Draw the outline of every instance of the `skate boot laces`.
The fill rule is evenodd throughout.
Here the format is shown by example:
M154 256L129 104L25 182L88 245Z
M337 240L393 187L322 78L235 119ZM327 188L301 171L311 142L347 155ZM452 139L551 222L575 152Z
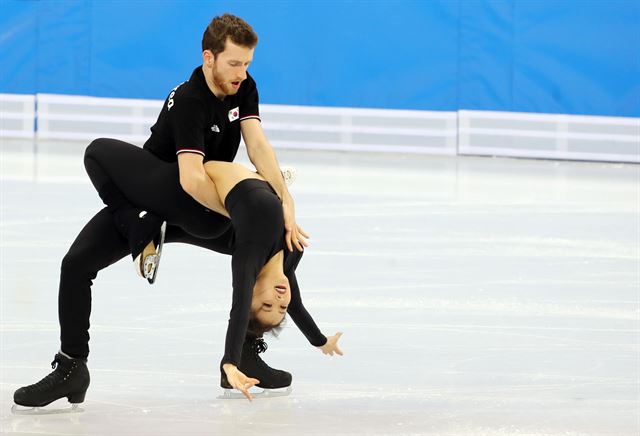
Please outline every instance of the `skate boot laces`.
M66 371L62 366L64 363L60 354L56 354L51 364L53 371L41 380L29 387L35 391L40 391L49 390L61 381L66 381L71 375L73 371L77 366L77 362L72 361Z
M254 352L255 356L258 357L258 354L266 352L268 348L268 346L266 342L261 338L257 338L253 340L251 344L251 348Z
M256 338L251 342L250 347L252 351L253 356L259 368L266 371L271 374L276 374L278 371L268 365L258 354L263 353L268 349L267 343L261 338Z

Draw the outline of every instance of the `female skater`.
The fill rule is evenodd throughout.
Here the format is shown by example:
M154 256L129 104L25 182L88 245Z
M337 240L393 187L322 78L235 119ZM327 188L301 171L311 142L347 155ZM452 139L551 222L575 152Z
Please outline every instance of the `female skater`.
M260 176L237 164L211 161L204 165L215 186L216 194L223 209L231 219L231 226L220 230L218 218L211 219L212 214L181 190L172 188L178 175L178 165L164 162L136 147L116 140L97 140L87 148L85 163L94 183L105 200L104 187L110 186L110 199L120 192L127 192L127 199L168 220L167 242L185 242L232 255L233 298L225 344L225 352L220 364L222 386L237 388L251 401L249 389L266 381L247 376L239 369L241 357L249 353L245 336L250 325L257 337L282 321L286 311L312 344L327 354L342 354L337 344L342 333L327 338L320 331L302 304L295 271L302 254L284 249L284 226L282 206L275 192ZM87 367L89 318L91 301L90 286L98 271L125 256L129 250L127 242L118 231L109 206L94 217L81 232L63 261L60 291L61 352L56 355L57 369L36 384L18 389L14 395L15 404L31 407L40 407L66 396L71 403L82 403L89 384L89 375ZM162 204L150 204L149 196L143 194L151 189L157 189L166 194ZM279 376L270 370L268 376Z

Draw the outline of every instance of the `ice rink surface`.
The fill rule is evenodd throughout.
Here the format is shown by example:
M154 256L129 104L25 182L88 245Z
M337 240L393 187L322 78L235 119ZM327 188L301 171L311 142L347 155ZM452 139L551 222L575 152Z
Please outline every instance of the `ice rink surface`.
M483 158L278 151L280 162L296 166L299 176L291 190L297 202L298 222L313 238L298 271L303 300L325 334L343 331L344 357L328 357L310 346L291 321L278 339L268 338L267 363L293 372L293 393L287 398L221 401L218 370L230 304L230 258L195 247L167 244L157 282L152 287L136 276L128 259L100 273L94 284L89 367L93 378L81 414L18 416L10 414L14 389L35 382L51 371L49 364L58 349L57 294L60 261L83 224L103 206L83 170L80 147L59 154L40 146L37 154L4 149L2 156L0 422L3 433L15 435L439 435L485 436L490 435L637 435L640 431L640 295L640 166L632 165Z

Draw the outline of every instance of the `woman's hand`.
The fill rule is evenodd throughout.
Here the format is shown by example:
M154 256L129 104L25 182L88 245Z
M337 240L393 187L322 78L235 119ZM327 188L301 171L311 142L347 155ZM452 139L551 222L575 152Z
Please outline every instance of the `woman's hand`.
M250 393L249 394L249 389L259 383L261 382L254 378L249 378L238 369L235 365L227 363L223 365L223 369L227 376L228 381L232 387L241 391L249 401L252 401L252 397Z
M338 346L337 343L343 333L339 332L332 336L328 337L325 345L319 347L324 354L328 354L332 356L334 355L334 352L339 355L343 356L343 353Z

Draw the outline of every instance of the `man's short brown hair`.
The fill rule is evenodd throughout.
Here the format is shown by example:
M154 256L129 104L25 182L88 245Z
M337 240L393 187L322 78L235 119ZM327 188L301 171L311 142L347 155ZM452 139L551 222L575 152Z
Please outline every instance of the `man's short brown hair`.
M238 45L249 48L253 48L257 45L258 37L250 25L242 19L230 14L226 13L222 15L214 17L204 32L202 42L202 51L210 50L216 58L218 54L224 51L227 38L230 38L232 42Z

